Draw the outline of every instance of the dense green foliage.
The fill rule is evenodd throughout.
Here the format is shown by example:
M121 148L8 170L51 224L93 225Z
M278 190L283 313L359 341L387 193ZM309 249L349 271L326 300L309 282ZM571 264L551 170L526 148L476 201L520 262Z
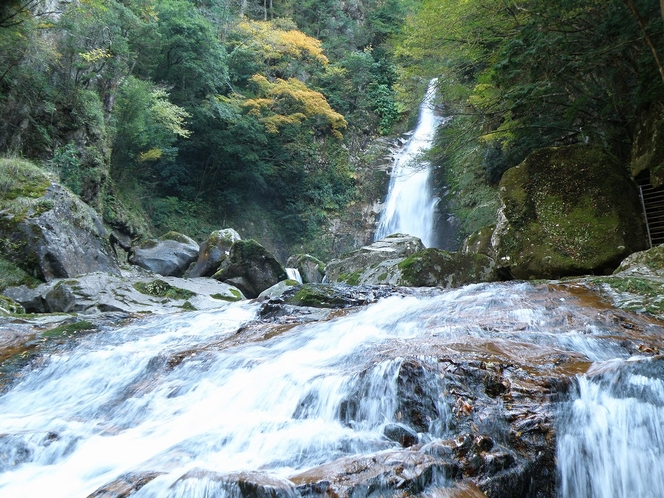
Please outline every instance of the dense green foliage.
M357 190L349 151L350 137L389 132L402 115L394 89L398 73L385 43L405 24L407 0L364 0L345 6L338 1L265 3L227 0L80 0L66 4L59 15L41 12L39 3L28 0L13 0L0 9L0 151L39 160L84 200L102 212L106 223L133 236L154 229L163 232L174 228L199 238L222 225L243 227L248 237L268 228L284 244L312 245L327 221L353 200Z
M375 136L404 130L408 110L416 108L429 78L438 77L441 106L451 119L438 135L432 157L440 183L449 185L462 236L494 222L497 200L495 187L504 172L540 147L584 142L600 145L625 162L629 157L634 125L653 102L664 100L664 24L657 0L444 0L354 0L285 0L278 2L234 0L77 0L63 5L61 14L46 13L36 0L11 0L0 5L0 153L34 159L103 214L106 223L132 236L175 229L200 239L221 226L235 226L247 237L271 237L274 244L328 257L330 249L322 239L326 224L359 198L356 168L371 160L361 155Z
M439 135L435 161L447 169L446 180L457 193L457 209L466 224L462 229L466 234L480 227L492 218L497 203L490 187L497 184L504 171L520 162L531 152L542 147L572 144L581 142L600 145L625 162L629 160L633 129L641 114L652 102L664 99L664 86L660 61L664 53L664 27L659 3L654 0L562 0L554 2L543 0L504 1L500 0L424 0L410 20L398 47L398 57L409 75L439 76L440 90L447 114L455 117ZM405 77L402 81L408 91L410 79Z

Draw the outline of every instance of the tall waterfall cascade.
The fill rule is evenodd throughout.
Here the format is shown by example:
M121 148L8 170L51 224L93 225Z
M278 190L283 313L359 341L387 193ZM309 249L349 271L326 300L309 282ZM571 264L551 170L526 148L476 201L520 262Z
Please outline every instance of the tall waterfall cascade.
M425 246L432 247L435 243L435 211L438 200L433 194L430 182L431 171L429 162L423 160L422 155L432 144L437 126L441 123L441 118L436 115L433 103L436 92L437 78L429 82L426 94L420 106L418 124L409 139L395 157L387 196L374 239L379 240L393 233L403 233L419 237Z

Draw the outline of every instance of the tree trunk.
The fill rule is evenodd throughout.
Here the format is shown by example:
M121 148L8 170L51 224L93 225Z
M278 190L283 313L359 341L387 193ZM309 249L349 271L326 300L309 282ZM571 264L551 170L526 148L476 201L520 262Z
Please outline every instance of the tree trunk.
M630 9L637 20L643 35L646 45L650 48L658 68L661 77L664 83L664 66L663 66L658 53L647 32L646 27L647 23L635 6L632 0L623 0L623 3ZM664 14L664 0L660 0L660 4L663 9L662 13Z

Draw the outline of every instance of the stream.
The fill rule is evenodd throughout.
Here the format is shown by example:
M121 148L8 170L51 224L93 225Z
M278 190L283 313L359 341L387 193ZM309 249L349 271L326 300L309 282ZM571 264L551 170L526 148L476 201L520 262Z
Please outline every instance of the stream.
M544 496L583 497L660 496L664 487L664 386L659 349L664 347L661 323L613 308L594 291L577 285L511 283L471 285L460 289L398 292L363 307L329 311L284 306L279 318L266 318L261 302L234 302L219 310L140 318L128 325L70 339L18 371L0 399L0 497L105 497L320 496L485 496Z

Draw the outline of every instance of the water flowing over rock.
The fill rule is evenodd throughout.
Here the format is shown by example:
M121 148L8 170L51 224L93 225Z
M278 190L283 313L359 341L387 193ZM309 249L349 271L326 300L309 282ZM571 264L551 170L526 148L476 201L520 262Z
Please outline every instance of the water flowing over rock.
M296 268L302 278L302 283L321 283L325 275L325 264L317 258L308 254L298 254L290 257L287 261L286 266L292 268Z
M387 196L374 239L378 241L394 233L403 233L418 237L428 247L435 246L437 236L434 232L435 210L438 199L434 198L430 183L430 166L420 155L431 146L437 126L441 120L436 116L433 101L435 96L437 80L433 79L430 83L420 108L420 114L417 126L409 140L395 158L394 165Z
M32 192L27 198L17 197L13 200L14 207L10 210L4 210L0 222L0 237L3 241L2 248L5 253L27 271L40 279L47 281L57 278L73 277L91 272L100 271L118 274L119 268L112 254L108 239L108 235L98 215L89 207L68 190L60 185L46 180L42 192Z
M227 257L234 242L241 240L240 235L233 229L228 228L226 229L218 230L211 233L207 240L201 245L199 254L195 265L186 272L185 276L190 277L211 277L219 268L220 262Z
M213 278L239 288L247 298L254 298L267 289L287 278L286 271L279 261L261 245L253 239L236 241L232 246L228 257L223 260L218 271L214 274Z
M543 149L533 153L521 164L507 171L500 182L501 209L500 218L492 239L497 255L497 264L517 279L550 278L586 274L604 274L612 272L625 256L645 248L646 242L643 218L636 188L621 165L598 148L582 145Z
M0 490L7 496L67 498L74 496L139 498L221 496L489 496L493 498L635 496L652 496L649 490L661 490L662 360L656 353L664 348L664 325L649 318L614 309L581 283L545 284L511 283L470 285L456 290L381 289L380 293L342 309L320 310L288 304L283 299L225 304L223 310L154 316L48 342L46 335L32 343L38 354L15 355L0 365L3 381L0 399ZM374 290L349 287L368 294Z
M163 276L182 276L190 265L198 258L199 246L195 241L187 236L176 232L170 232L155 240L148 240L132 248L128 256L128 262Z

